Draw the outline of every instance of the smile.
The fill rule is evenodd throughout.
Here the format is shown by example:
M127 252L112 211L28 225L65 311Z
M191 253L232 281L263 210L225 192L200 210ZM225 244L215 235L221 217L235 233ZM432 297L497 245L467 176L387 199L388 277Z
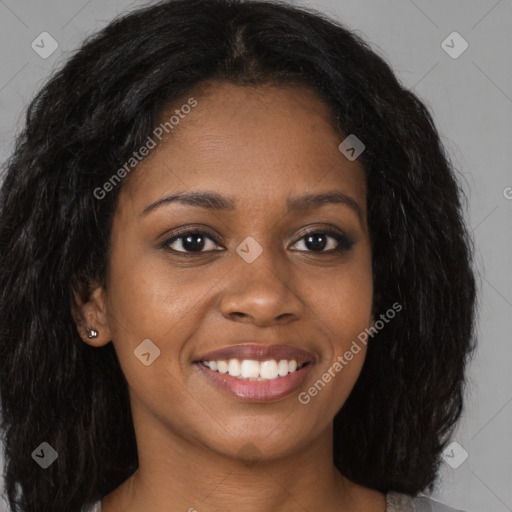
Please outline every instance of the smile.
M278 361L274 359L259 361L247 359L242 360L234 359L228 361L224 360L212 361L201 361L201 364L207 367L211 370L223 374L227 374L240 380L258 381L269 380L273 380L285 377L289 374L295 372L307 364L306 362L298 363L295 359L290 360L282 359Z
M266 345L251 343L232 345L202 354L193 360L194 365L207 380L211 384L222 392L243 401L262 402L277 401L297 392L317 360L317 356L313 352L290 345L285 344L273 345Z

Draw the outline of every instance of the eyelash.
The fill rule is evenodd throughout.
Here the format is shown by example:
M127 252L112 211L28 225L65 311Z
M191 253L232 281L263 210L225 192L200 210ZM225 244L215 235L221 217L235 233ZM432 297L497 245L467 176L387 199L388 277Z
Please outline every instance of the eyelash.
M329 228L325 228L323 229L318 229L305 232L293 245L302 240L308 236L321 234L334 238L338 243L338 247L334 249L317 251L302 250L298 252L305 252L323 254L343 253L351 249L355 242L344 234ZM180 256L191 257L214 251L177 251L168 247L174 242L185 238L189 235L199 235L209 239L218 245L220 245L212 234L206 231L199 229L192 229L176 234L162 243L160 247Z

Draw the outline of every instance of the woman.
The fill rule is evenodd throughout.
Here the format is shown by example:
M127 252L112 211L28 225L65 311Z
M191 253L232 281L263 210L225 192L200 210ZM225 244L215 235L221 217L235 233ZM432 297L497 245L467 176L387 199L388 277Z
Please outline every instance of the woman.
M453 510L418 494L433 489L443 450L462 411L465 364L474 347L475 286L471 244L463 217L460 188L426 107L397 81L388 65L351 31L319 14L283 4L229 0L173 0L142 9L116 20L88 41L45 86L28 108L26 126L8 163L1 193L0 244L1 398L5 436L6 490L12 511L84 511L120 512L199 510L371 512Z

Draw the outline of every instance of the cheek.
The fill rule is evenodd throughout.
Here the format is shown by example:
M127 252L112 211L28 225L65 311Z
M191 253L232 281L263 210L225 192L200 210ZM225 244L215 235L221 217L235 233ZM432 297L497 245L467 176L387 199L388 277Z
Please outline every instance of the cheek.
M331 341L333 350L344 351L346 346L370 325L373 299L373 284L371 264L371 259L365 256L361 258L355 258L345 265L340 266L334 270L316 272L303 277L303 285L307 292L309 307L315 311L312 317L318 323L318 327Z
M349 340L355 339L364 329L368 327L371 321L372 306L373 300L373 283L371 277L371 273L360 273L354 272L340 278L339 282L334 283L331 290L332 294L329 308L331 323L333 331L337 333L337 339L343 341L342 345L345 346Z
M309 287L308 303L313 312L311 318L316 324L316 330L325 340L324 349L315 380L312 386L305 390L301 403L305 404L311 402L327 417L332 417L342 406L348 397L361 371L367 351L365 331L371 324L371 319L373 296L373 283L370 256L352 259L345 265L339 266L336 270L308 276L303 285Z
M191 333L197 328L197 317L194 313L194 308L206 291L193 280L187 283L180 279L179 273L170 274L158 258L139 257L141 258L120 257L121 251L112 254L112 267L108 292L108 310L114 347L133 399L143 404L158 416L162 411L162 404L167 404L165 409L178 410L188 398L183 385L185 377L180 362L182 349Z
M135 234L131 237L127 234L113 240L110 264L110 278L108 290L109 304L109 313L113 318L121 336L127 336L141 341L146 338L155 339L164 344L174 326L181 328L181 319L190 313L204 294L205 288L198 274L187 269L171 271L171 267L165 257L165 253L162 249L145 247Z
M122 236L113 239L110 263L110 277L108 285L108 311L113 343L120 363L133 393L151 399L157 389L158 401L164 395L169 403L178 400L177 405L184 397L179 398L186 376L182 373L186 370L184 349L187 345L187 341L197 329L204 315L204 309L212 307L208 299L213 283L220 279L218 271L172 267L164 250L145 247L139 240L132 240L126 230ZM138 357L140 344L149 339L156 348L146 342L151 350L159 355L147 367Z
M170 361L173 366L178 364L179 346L170 344L169 339L176 336L174 329L181 326L180 319L186 316L191 307L191 294L185 294L176 279L170 280L158 258L146 253L142 250L140 241L131 243L129 233L125 232L123 236L113 237L107 298L108 318L114 346L122 368L130 383L130 387L136 389L150 378L167 379L165 372ZM149 351L151 364L145 367L142 355ZM139 348L144 342L148 349L142 352ZM166 360L165 366L161 363Z

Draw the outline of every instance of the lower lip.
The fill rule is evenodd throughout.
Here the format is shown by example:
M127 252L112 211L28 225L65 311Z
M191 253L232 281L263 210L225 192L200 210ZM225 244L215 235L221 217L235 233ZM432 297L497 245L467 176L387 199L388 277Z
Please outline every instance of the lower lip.
M211 382L235 397L246 401L261 402L273 401L281 399L296 391L302 383L308 374L313 364L309 363L297 370L288 374L284 377L279 377L275 379L259 381L242 380L227 374L222 374L217 371L213 371L201 363L195 363L199 369Z

